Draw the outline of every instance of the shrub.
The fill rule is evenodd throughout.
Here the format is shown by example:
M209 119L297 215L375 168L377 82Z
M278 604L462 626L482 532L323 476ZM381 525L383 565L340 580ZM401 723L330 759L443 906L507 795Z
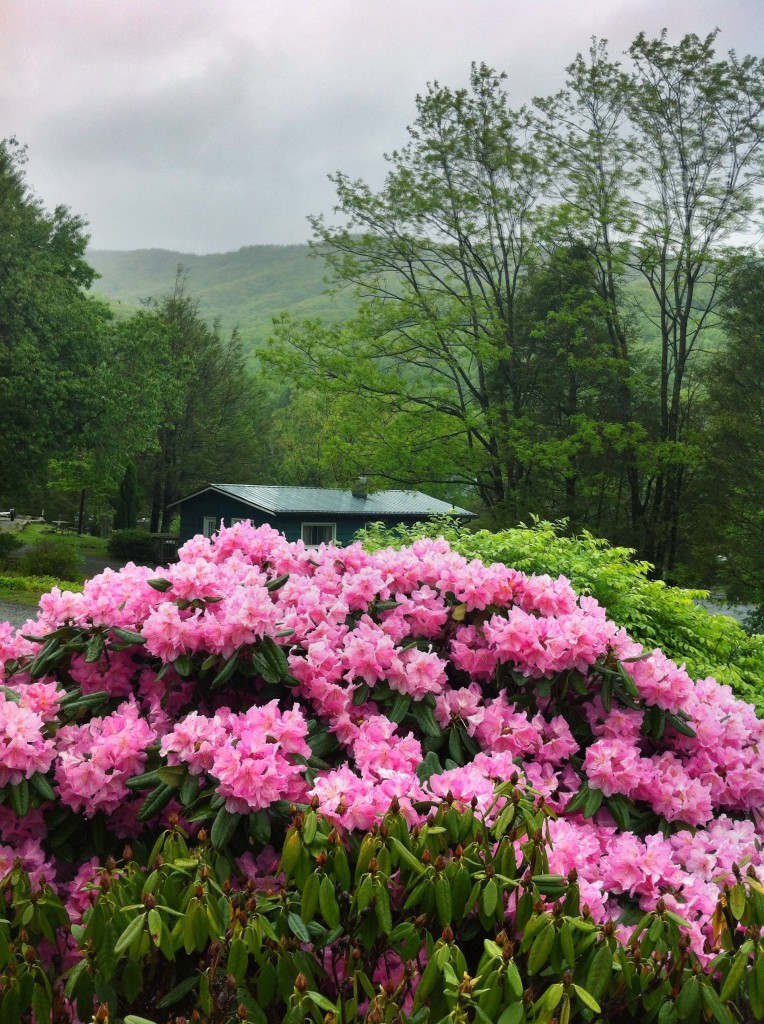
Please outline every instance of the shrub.
M660 652L646 652L608 619L593 597L577 597L567 582L465 560L442 541L424 540L399 551L290 545L272 529L240 523L211 540L195 537L161 575L134 566L87 581L81 595L53 592L42 599L35 636L0 632L4 687L0 693L0 856L13 904L0 940L2 1024L56 972L54 925L72 921L72 935L58 950L72 966L63 979L85 1020L96 995L117 1019L196 1009L214 1024L243 1019L269 1024L335 1016L336 1021L549 1021L553 1016L700 1020L701 1013L731 1023L730 998L758 1018L764 1015L763 887L760 807L764 801L764 723L724 685L692 679Z
M15 573L10 572L6 574L0 574L0 594L4 600L37 606L41 595L55 587L62 589L78 591L82 589L82 582L67 581L48 576L40 577L21 576Z
M67 580L76 580L80 578L83 564L82 557L75 547L63 540L44 539L37 542L22 554L17 560L18 569L24 576L49 576Z
M21 547L21 542L16 532L2 531L0 534L0 567L4 568L8 566L12 555Z
M648 578L650 563L635 559L633 550L614 546L585 532L573 537L562 535L565 523L536 522L532 527L520 526L494 533L484 530L472 533L449 518L439 521L389 529L378 524L357 535L368 550L413 543L418 538L444 536L455 550L470 558L477 558L487 564L499 562L531 574L565 575L579 594L593 596L606 609L608 616L648 649L659 648L672 659L684 664L692 677L714 676L718 681L731 686L744 699L756 705L760 714L764 712L764 638L727 616L710 614L695 601L708 596L706 591L678 588Z
M123 561L133 561L140 564L147 564L155 560L154 539L153 535L144 530L137 529L112 530L107 543L107 551L110 557Z

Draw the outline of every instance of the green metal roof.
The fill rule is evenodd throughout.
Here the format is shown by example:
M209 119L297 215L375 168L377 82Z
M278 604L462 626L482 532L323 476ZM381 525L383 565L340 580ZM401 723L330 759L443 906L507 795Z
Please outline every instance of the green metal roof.
M284 514L307 514L341 516L361 516L368 519L377 516L419 517L450 514L472 518L474 513L414 490L388 490L372 492L365 497L355 496L351 490L304 487L212 483L208 486L174 503L179 504L208 490L213 490L239 500L252 507L273 515Z

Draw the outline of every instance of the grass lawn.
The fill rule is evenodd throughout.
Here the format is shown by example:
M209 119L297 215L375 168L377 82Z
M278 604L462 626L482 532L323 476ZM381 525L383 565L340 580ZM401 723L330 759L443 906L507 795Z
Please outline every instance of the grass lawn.
M52 525L43 523L30 523L18 535L19 539L26 545L33 544L41 540L47 540L54 539L58 542L65 543L73 547L82 555L95 555L101 557L106 557L106 548L107 542L106 538L95 537L85 534L67 533L63 534L57 533Z

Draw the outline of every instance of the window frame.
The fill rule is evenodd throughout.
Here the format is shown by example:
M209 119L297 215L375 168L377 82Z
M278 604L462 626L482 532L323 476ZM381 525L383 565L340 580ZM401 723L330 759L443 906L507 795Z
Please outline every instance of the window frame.
M213 515L203 515L202 531L202 535L208 539L218 530L218 517Z
M336 521L301 521L300 527L300 538L307 548L316 548L323 544L332 544L336 543L336 538L337 526ZM315 543L309 543L305 536L306 527L327 527L331 528L331 537L328 539L323 539Z

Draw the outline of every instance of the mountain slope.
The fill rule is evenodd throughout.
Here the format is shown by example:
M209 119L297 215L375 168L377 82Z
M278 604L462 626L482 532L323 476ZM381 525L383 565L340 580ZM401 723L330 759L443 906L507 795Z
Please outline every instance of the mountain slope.
M148 298L160 298L172 292L179 266L186 272L186 292L199 302L200 312L210 320L218 319L225 334L237 326L247 349L259 347L271 332L272 319L287 309L296 318L316 317L336 321L350 314L356 306L350 293L328 296L322 261L310 258L307 245L287 246L248 246L234 252L204 255L187 254L158 249L126 251L88 250L87 260L100 276L91 289L118 307L137 308Z

